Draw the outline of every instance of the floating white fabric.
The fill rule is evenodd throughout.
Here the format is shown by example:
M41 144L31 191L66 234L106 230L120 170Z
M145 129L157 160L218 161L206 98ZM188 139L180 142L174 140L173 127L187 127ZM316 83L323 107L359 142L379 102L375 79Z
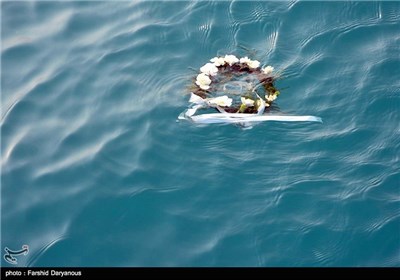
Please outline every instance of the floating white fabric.
M235 113L228 113L218 106L214 105L210 100L204 99L196 95L192 94L189 102L196 104L177 118L191 121L195 123L204 124L229 123L237 124L241 124L248 127L251 123L255 123L267 121L294 122L318 122L322 123L322 119L320 117L310 116L298 116L276 115L264 115L265 103L263 99L259 97L261 104L257 114ZM205 108L209 107L214 107L218 109L221 113L211 113L205 114L195 115L198 109Z
M222 113L218 114L206 114L198 115L190 117L190 120L196 123L204 124L227 123L250 123L268 121L293 122L322 122L321 118L313 116L293 116L271 115L263 115L241 116L238 114Z

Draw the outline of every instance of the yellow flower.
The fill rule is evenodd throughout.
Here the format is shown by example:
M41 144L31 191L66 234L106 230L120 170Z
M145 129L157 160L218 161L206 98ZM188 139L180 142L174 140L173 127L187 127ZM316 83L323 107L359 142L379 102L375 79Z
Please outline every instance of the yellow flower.
M271 102L273 102L275 99L276 101L277 95L271 95L267 96L266 94L265 99L266 97L266 101Z

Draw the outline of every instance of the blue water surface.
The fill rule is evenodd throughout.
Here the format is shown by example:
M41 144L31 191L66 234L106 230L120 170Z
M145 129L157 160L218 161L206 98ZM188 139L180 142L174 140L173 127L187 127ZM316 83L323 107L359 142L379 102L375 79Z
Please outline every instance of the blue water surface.
M18 257L18 266L400 266L400 2L318 2L194 1L160 2L156 1L102 2L2 1L1 7L1 248L20 249L25 244L29 246L29 253ZM297 123L265 122L247 131L233 125L196 126L187 122L177 122L177 116L188 106L189 88L199 68L212 57L225 54L246 55L283 72L284 78L277 83L282 93L277 101L281 113L292 115L315 115L323 118L323 123ZM2 259L2 266L11 266Z

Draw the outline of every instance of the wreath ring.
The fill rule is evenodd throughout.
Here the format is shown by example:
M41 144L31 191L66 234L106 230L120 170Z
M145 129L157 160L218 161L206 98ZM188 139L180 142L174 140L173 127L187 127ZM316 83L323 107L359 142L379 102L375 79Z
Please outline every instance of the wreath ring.
M214 57L207 63L200 68L200 72L194 80L192 88L192 93L206 102L211 107L217 108L220 112L233 113L258 113L261 106L270 107L280 93L276 88L274 84L277 78L275 74L273 66L260 67L260 62L256 60L252 60L247 57L239 58L233 55L226 55L223 57Z

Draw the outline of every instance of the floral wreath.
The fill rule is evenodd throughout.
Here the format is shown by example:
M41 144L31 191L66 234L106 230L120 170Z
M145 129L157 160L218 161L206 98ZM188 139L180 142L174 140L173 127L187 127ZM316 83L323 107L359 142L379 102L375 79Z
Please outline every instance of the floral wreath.
M214 57L206 64L200 68L200 74L198 74L192 87L192 93L208 104L211 107L217 108L220 112L235 113L256 113L260 111L260 107L270 107L280 93L275 87L274 83L278 76L273 74L274 67L268 66L261 68L259 61L249 59L247 56L240 59L233 55L226 55L223 57Z

